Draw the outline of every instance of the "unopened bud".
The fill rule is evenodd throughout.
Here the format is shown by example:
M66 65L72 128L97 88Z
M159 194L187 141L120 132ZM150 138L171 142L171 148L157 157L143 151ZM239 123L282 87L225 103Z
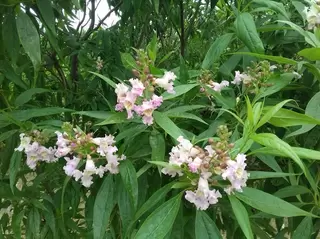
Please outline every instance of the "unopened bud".
M211 138L209 138L208 141L209 144L213 144L214 142L215 141Z
M135 68L134 70L133 68L132 73L137 77L141 76L140 75L139 70L138 72Z

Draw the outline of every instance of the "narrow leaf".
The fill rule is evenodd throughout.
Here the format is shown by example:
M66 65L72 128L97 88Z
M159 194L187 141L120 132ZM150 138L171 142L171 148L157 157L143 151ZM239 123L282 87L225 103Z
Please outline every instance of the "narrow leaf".
M198 239L214 239L212 238L218 239L222 239L220 232L215 223L204 211L197 210L196 214L195 225L195 238Z

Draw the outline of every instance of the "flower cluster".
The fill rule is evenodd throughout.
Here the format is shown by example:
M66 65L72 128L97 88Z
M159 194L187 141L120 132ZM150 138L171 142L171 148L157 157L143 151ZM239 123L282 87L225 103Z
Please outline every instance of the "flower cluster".
M20 145L14 150L16 151L20 151L20 152L24 151L27 157L27 161L26 162L29 168L33 170L35 170L36 167L39 162L43 162L50 163L56 162L59 158L55 157L56 149L51 147L48 148L42 145L41 146L41 141L43 141L41 138L41 134L40 132L35 130L29 135L31 136L26 136L24 133L20 134Z
M173 147L170 153L169 165L162 169L162 173L167 174L174 178L177 175L181 176L185 175L190 179L192 184L198 186L194 191L190 190L186 191L185 198L196 206L199 210L206 210L209 206L218 202L218 198L222 197L221 193L214 189L211 191L209 185L217 185L217 183L211 179L211 176L216 175L221 176L223 180L228 180L228 185L223 187L226 193L231 194L235 191L241 192L242 188L246 186L246 182L249 176L246 170L246 156L243 154L238 154L234 160L231 159L228 152L234 145L228 143L231 132L228 132L227 126L220 126L218 131L219 141L209 140L209 143L206 147L202 148L193 145L189 140L185 139L181 136L177 139L179 143L177 146Z
M96 68L98 71L102 70L104 65L103 66L104 63L100 56L99 56L96 61Z
M55 156L62 157L66 160L66 164L63 168L66 174L75 178L76 181L81 180L82 185L89 188L93 182L93 175L98 175L99 177L103 177L104 173L108 172L116 175L119 171L119 161L126 159L124 155L119 157L115 154L119 149L114 145L115 141L113 135L107 135L104 137L100 137L94 138L92 133L87 134L75 128L72 133L68 132L56 132L58 140L56 144L58 148ZM86 164L83 170L79 170L82 164ZM100 162L99 168L95 165ZM72 155L72 158L68 157Z
M35 169L39 161L49 162L55 162L60 158L65 158L66 164L63 168L66 175L73 177L76 181L80 180L83 186L90 187L93 182L94 175L98 175L101 179L106 172L113 174L119 173L119 163L126 158L123 154L119 157L116 153L119 149L114 145L115 141L113 135L105 135L105 137L96 137L94 138L92 133L87 134L77 128L73 128L68 124L64 124L65 132L56 131L57 139L55 148L46 148L40 144L41 140L37 140L37 138L31 135L27 137L24 133L20 135L21 141L20 145L16 150L25 152L27 156L27 164L31 169ZM42 135L39 131L36 131L38 135Z
M286 66L283 68L280 64L279 66L275 65L270 65L269 61L260 61L262 62L254 63L251 67L247 67L246 71L241 73L239 72L241 71L235 71L235 75L233 80L230 82L235 85L239 85L242 83L248 91L249 93L253 93L255 94L259 93L260 89L265 87L269 87L273 85L270 81L269 82L271 76L277 71L290 72L294 75L295 79L297 79L301 78L301 75L294 71L293 71L292 67L288 66Z
M315 0L310 0L310 5L309 7L305 7L304 11L303 11L306 17L308 24L307 28L310 30L312 30L316 28L320 25L320 10L319 1Z
M153 117L152 117L154 110L160 107L164 99L153 92L155 92L155 87L159 87L165 90L171 94L175 94L174 88L173 88L176 77L174 73L169 71L164 73L163 77L156 78L149 73L148 61L141 61L146 58L144 58L140 61L137 61L137 65L141 67L138 70L134 69L133 72L137 78L133 78L129 79L130 87L122 83L116 85L115 93L117 94L117 103L115 108L117 111L121 111L126 110L128 119L133 118L134 113L142 117L143 123L147 125L153 124Z

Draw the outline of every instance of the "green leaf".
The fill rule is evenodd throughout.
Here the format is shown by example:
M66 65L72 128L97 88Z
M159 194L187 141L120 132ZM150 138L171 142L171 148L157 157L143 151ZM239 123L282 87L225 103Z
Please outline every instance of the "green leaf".
M182 193L177 195L160 206L151 214L149 216L144 222L136 234L134 238L138 239L163 238L169 233L174 223L176 217L178 213L180 206Z
M272 61L276 62L280 64L284 64L297 65L298 62L293 60L289 58L285 58L280 56L275 56L260 54L249 52L236 52L231 54L238 55L246 55L255 57Z
M300 15L303 21L305 22L306 20L306 16L304 12L305 7L306 7L302 2L298 1L292 1L292 3L294 6L296 10Z
M264 47L262 42L257 31L255 24L255 22L251 14L250 14L246 12L238 15L236 19L235 24L236 33L239 38L248 48L251 52L258 53L264 53Z
M195 238L198 239L222 239L220 232L215 223L204 211L197 210L196 212L195 227Z
M303 114L298 113L290 110L284 109L279 109L273 116L269 121L269 123L275 126L280 127L286 127L299 125L303 125L320 124L320 120L318 120L310 116ZM265 109L269 109L267 106Z
M72 113L73 114L85 115L86 116L97 119L105 119L111 116L112 114L113 116L113 112L103 111L80 111Z
M258 128L262 126L270 120L283 106L287 103L291 101L292 100L286 100L284 101L283 101L272 107L266 112L260 120L258 124L255 129L257 130Z
M197 84L187 84L185 85L181 85L174 87L175 94L171 94L166 92L162 94L163 100L167 100L175 98L182 95L186 93L195 87L199 85Z
M138 201L138 183L137 178L136 171L131 161L129 160L125 160L123 161L122 161L119 168L120 168L120 173L122 180L123 183L130 197L132 205L135 210L137 209Z
M153 63L155 62L157 54L157 36L158 35L154 34L150 43L148 44L147 49L149 58L151 59Z
M116 87L116 83L115 83L107 77L102 75L98 73L89 71L89 73L91 73L97 76L103 80L109 85L113 88L115 89Z
M306 216L315 216L310 213L303 210L285 201L270 194L264 192L257 189L247 187L244 188L242 193L236 192L236 197L248 205L261 211L273 215L281 217L285 217Z
M299 147L291 147L294 152L301 158L306 159L316 160L320 160L320 153L319 151L307 149ZM282 151L281 151L278 149L268 147L264 147L256 150L251 154L255 154L259 153L264 154L268 154L276 156L284 157L288 156Z
M180 58L180 74L179 79L182 84L187 84L189 80L189 76L187 67L186 66L185 61L181 55Z
M122 123L127 121L127 114L124 112L110 112L110 114L106 119L101 122L95 125L104 125L115 124Z
M9 130L11 131L7 131L1 134L0 135L0 142L2 142L13 136L17 131L18 133L18 130Z
M274 11L279 13L283 16L288 20L289 20L289 16L285 9L284 5L282 3L274 1L268 0L269 1L259 0L254 0L253 2L258 4L266 6Z
M114 187L113 177L112 175L108 175L104 180L99 190L94 203L93 214L93 238L95 239L99 239L104 238L105 233L109 220L109 218L114 206Z
M320 92L319 92L313 96L308 103L306 107L305 114L314 118L320 120L320 104L319 106L320 98ZM311 124L313 125L301 125L303 126L299 129L287 135L286 138L294 136L308 132L316 126L316 124Z
M44 21L52 33L56 36L55 21L54 13L51 5L51 1L49 0L37 0L36 2L42 17Z
M232 208L232 209L236 217L237 221L239 225L247 239L254 239L254 237L252 231L248 214L247 210L245 208L241 202L234 196L230 195L229 197L228 195Z
M294 197L298 195L305 194L309 193L312 194L310 190L307 188L303 186L297 185L291 185L280 189L276 192L273 195L280 198Z
M23 219L25 211L23 210L19 211L15 210L13 215L12 216L12 223L11 225L13 233L16 239L17 238L22 238L21 235L21 223Z
M267 83L272 84L270 87L265 88L261 88L258 94L256 95L255 100L256 101L258 101L260 99L278 92L286 86L291 83L291 82L294 78L294 75L291 73L285 73L278 76L279 75L275 75L268 80Z
M130 70L139 68L137 66L137 64L134 58L133 58L131 54L127 53L121 53L121 59L123 64L125 68L126 68Z
M148 126L143 124L133 125L131 124L129 128L125 130L118 134L115 138L116 141L119 141L123 139L128 139L133 138L138 135L145 131L146 130Z
M274 178L285 177L294 175L296 175L291 173L275 172L254 171L250 171L249 179L259 179L270 178Z
M311 61L315 61L320 60L320 48L308 48L304 49L298 52L298 56L299 55L306 58Z
M206 106L202 105L184 105L186 106L181 106L174 108L168 110L162 113L168 114L173 113L182 113L190 111L194 111L194 110L206 108Z
M135 210L134 207L133 203L129 203L133 201L132 200L128 191L123 184L123 181L122 183L121 178L116 178L121 180L117 181L116 180L118 198L117 203L118 203L119 211L121 219L121 225L123 233L127 230L130 223L133 219Z
M298 155L294 152L290 145L283 141L275 135L270 133L259 133L261 134L257 134L251 135L251 139L260 144L268 147L273 148L284 153L287 157L289 157L295 161L305 173L306 169L303 163L300 159Z
M157 111L156 110L153 114L155 121L155 122L171 136L176 140L179 136L184 136L182 137L187 138L180 128L175 125L173 121L166 115Z
M25 91L18 96L15 101L15 105L19 107L30 101L35 94L39 94L44 93L52 91L51 90L40 88L32 88Z
M10 186L11 189L14 194L14 192L16 181L16 177L20 167L22 159L22 153L18 151L14 151L10 160L9 174Z
M4 20L3 19L2 29L3 45L7 52L13 64L16 64L17 60L18 60L20 47L19 37L17 32L17 28L15 22L15 15L12 13L8 13L7 15L6 13Z
M263 153L259 153L259 150L262 148L257 144L256 143L252 145L251 150L255 150L249 154L251 154L255 155L257 158L267 165L272 169L277 172L282 172L282 170L281 168L273 156L269 155L268 152Z
M170 118L179 118L188 119L192 119L207 125L207 123L199 117L193 114L189 113L167 113L166 111L166 115Z
M235 107L236 103L235 99L230 97L226 97L215 91L211 88L205 85L204 87L207 93L208 92L211 96L212 94L213 98L217 101L217 103L221 104L224 109L231 109Z
M312 218L310 217L305 217L298 226L293 233L291 238L294 239L306 239L311 238L311 236L313 232L313 225Z
M165 155L165 140L162 134L158 132L158 131L154 129L151 133L149 137L149 143L151 147L152 151L151 160L154 161L164 161Z
M299 26L289 21L278 20L278 22L280 22L284 23L288 25L294 30L301 34L301 35L305 37L306 42L314 47L318 47L320 46L320 42L316 37L315 35L310 32L304 30Z
M230 33L227 33L217 38L212 44L210 48L206 54L205 58L202 63L202 69L206 69L208 70L212 68L213 64L214 63L219 60L219 59L221 55L225 50L230 43L234 34Z
M159 189L154 193L152 195L140 208L136 213L135 216L135 220L137 220L148 211L152 208L165 197L172 188L174 182L173 182L166 185Z
M28 215L28 228L32 234L33 234L34 238L38 238L40 233L40 216L39 212L37 208L31 208L31 209Z
M34 67L36 71L39 69L41 62L41 58L40 43L39 34L37 30L32 21L26 13L22 11L20 11L17 16L16 23L18 33L20 40L21 43L25 51L30 58Z

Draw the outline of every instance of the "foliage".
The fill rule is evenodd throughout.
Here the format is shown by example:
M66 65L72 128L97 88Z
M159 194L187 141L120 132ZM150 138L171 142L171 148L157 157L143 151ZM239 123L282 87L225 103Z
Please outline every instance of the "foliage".
M111 10L101 19L96 19L100 1L88 0L6 0L0 3L0 104L1 108L0 121L0 235L4 238L247 238L317 238L320 228L319 164L320 156L319 126L320 122L319 92L320 28L319 24L320 8L314 1L208 0L204 1L160 0L107 0ZM111 27L105 27L104 22L114 12L121 20ZM74 23L77 11L85 16Z

